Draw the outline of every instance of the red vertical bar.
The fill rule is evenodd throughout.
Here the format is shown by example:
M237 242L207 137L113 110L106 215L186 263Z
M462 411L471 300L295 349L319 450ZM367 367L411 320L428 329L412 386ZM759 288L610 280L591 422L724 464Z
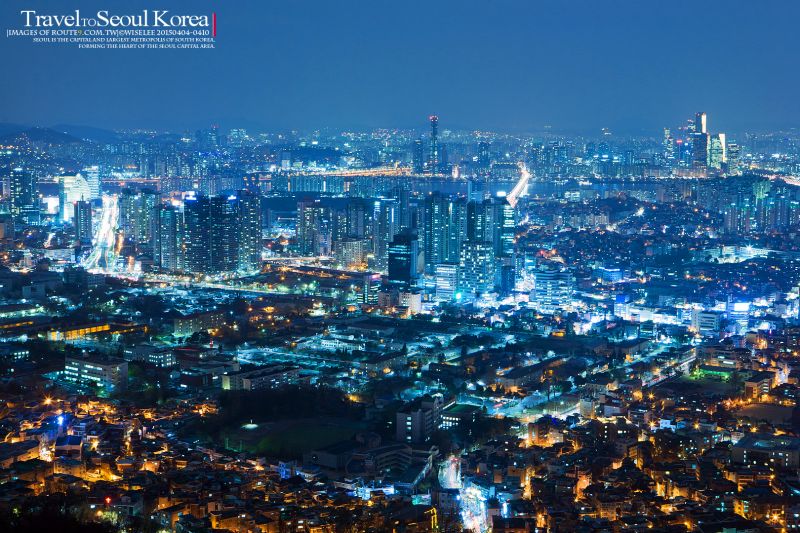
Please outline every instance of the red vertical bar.
M212 36L216 37L217 31L217 20L216 13L212 13Z

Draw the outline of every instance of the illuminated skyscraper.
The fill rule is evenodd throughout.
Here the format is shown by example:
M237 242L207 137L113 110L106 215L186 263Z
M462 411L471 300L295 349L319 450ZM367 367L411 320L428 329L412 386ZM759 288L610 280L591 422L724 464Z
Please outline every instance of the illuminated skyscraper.
M385 272L388 266L388 252L390 244L399 228L398 216L397 201L388 199L381 199L376 202L374 220L374 230L373 234L374 252L372 268L380 272Z
M487 242L492 244L494 254L498 257L510 257L513 253L514 239L516 226L514 209L504 197L493 197L480 202L475 201L468 203L467 212L466 239L475 242Z
M695 118L695 133L701 133L703 134L708 133L707 124L707 116L705 112L697 112Z
M664 158L667 162L667 164L671 165L675 159L675 141L671 134L671 131L667 128L665 128L663 138L663 154Z
M440 158L438 140L438 116L432 115L429 117L431 129L431 143L430 150L429 169L432 174L436 174L439 169Z
M390 284L403 288L408 288L415 285L418 277L417 272L417 265L419 249L418 239L416 233L412 230L405 230L395 236L389 247L388 256L388 280Z
M710 142L708 158L708 167L719 170L727 163L727 154L726 137L724 133L718 133L710 137Z
M59 219L66 222L72 221L74 214L74 203L80 200L88 200L91 196L89 185L85 178L80 174L68 175L60 176L55 179L60 183L59 194Z
M262 238L262 220L261 199L259 195L250 193L246 191L240 191L238 195L237 207L238 211L238 236L237 240L238 248L238 269L242 271L251 271L259 268L261 264Z
M73 220L75 231L76 242L80 244L89 244L92 240L92 210L90 202L83 200L81 200L74 203L74 215Z
M207 196L197 196L184 200L183 225L184 229L183 236L184 269L190 272L206 273L210 271L210 255L211 243L210 220L211 215L210 200Z
M424 171L424 155L423 142L420 138L414 141L412 148L412 169L415 174L422 174Z
M238 264L237 259L237 240L240 236L238 232L237 214L237 206L236 197L228 197L223 195L211 198L210 205L210 264L207 272L215 273L224 272L231 272L237 269Z
M146 189L136 192L126 188L119 196L119 205L120 227L126 239L128 239L139 247L149 250L152 245L152 235L154 224L155 208L159 201L160 195L152 189Z
M100 180L100 168L96 165L85 167L81 173L85 178L89 187L91 197L86 199L98 199L101 197Z
M729 174L733 175L737 175L741 173L741 171L739 167L740 163L741 150L739 145L736 143L729 143L726 148L727 156L727 170Z
M480 141L478 144L478 168L481 173L488 173L490 166L490 156L489 152L490 146L489 142L485 141Z
M493 212L493 227L492 240L496 257L511 257L514 252L514 246L516 230L516 219L514 207L511 206L505 198L496 197L490 200Z
M155 212L154 245L154 255L153 257L155 266L159 267L168 271L174 271L181 268L181 244L180 235L181 223L180 214L174 206L166 204L156 206Z
M38 180L34 173L27 169L19 168L15 168L11 171L10 184L10 211L15 221L30 225L38 225L40 220L39 197Z
M346 225L342 228L341 237L348 237L363 238L369 236L371 232L371 225L373 214L373 205L369 202L362 198L353 198L348 201L345 213L346 217L345 222Z
M698 112L695 117L694 124L694 132L692 136L692 153L693 167L697 170L704 171L708 168L709 160L710 138L707 127L707 115L703 112Z
M451 167L449 164L448 154L446 145L439 145L439 154L438 173L442 175L449 175L451 172Z
M433 272L437 264L448 262L458 262L461 244L465 237L467 217L466 202L463 198L453 197L436 192L426 197L424 207L424 251L425 268L427 272Z
M332 229L330 208L322 205L318 199L314 201L302 201L298 203L296 237L298 253L307 256L327 255L331 254Z
M693 166L696 170L705 171L708 166L709 147L710 143L710 137L708 133L696 132L692 137L692 156Z
M439 301L451 301L457 298L458 290L459 267L457 263L443 263L436 266L435 273L435 299Z
M237 267L237 239L239 239L237 217L236 197L218 196L213 197L199 196L186 199L184 203L184 261L186 270L194 273L212 274L235 271Z
M487 242L466 241L462 243L459 265L459 275L458 288L466 294L480 294L493 291L495 284L495 259L492 244Z

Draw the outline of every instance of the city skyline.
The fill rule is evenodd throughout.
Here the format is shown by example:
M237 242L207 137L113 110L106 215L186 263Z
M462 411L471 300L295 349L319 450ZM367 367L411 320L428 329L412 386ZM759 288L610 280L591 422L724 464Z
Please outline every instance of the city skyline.
M507 137L525 139L554 138L591 140L614 137L618 141L633 139L661 139L665 130L678 133L688 131L697 115L712 116L706 110L694 112L687 107L682 115L672 117L656 128L636 131L617 130L607 127L578 131L560 130L549 125L537 129L516 131L510 130L485 130L451 124L449 117L429 114L427 121L424 116L417 117L414 123L406 127L381 126L368 128L322 127L296 128L277 128L247 127L242 123L222 124L212 121L199 122L196 128L186 124L171 128L147 127L100 127L94 124L82 123L52 123L0 122L0 137L12 137L34 130L48 130L69 135L76 139L97 142L115 135L153 134L158 135L193 136L201 131L216 130L221 135L240 132L249 135L266 135L275 136L279 139L289 136L300 139L329 138L350 134L382 134L401 137L411 135L429 144L431 138L430 119L444 120L440 129L444 133L462 138L486 139ZM709 125L709 130L725 131L732 136L796 134L797 127L770 129L749 128L742 130L721 130L719 118L715 115ZM431 148L426 146L426 151L430 152ZM427 153L425 157L430 158L431 154Z
M800 530L800 131L798 2L532 0L269 0L128 0L111 5L101 0L17 0L0 4L0 51L6 75L0 93L0 530L105 533L783 533Z

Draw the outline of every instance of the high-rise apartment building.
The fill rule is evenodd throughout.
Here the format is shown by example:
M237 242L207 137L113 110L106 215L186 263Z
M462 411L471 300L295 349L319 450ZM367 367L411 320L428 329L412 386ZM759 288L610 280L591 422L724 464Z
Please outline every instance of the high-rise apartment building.
M260 268L261 264L262 240L262 212L260 195L255 194L240 190L237 197L237 212L238 234L237 238L238 254L238 271L251 271Z
M168 204L163 204L156 207L155 213L154 248L154 265L168 271L176 271L183 267L181 259L182 253L181 230L182 222L181 214L176 207Z

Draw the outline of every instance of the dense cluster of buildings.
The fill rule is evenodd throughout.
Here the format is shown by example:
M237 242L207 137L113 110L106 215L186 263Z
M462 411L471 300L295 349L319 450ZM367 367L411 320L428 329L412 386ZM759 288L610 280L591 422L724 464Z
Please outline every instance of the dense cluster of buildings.
M0 137L0 514L33 513L58 496L62 513L120 530L167 530L183 532L493 531L503 533L546 531L792 531L800 527L800 282L800 149L796 132L731 135L712 132L705 112L653 138L627 138L605 130L595 137L451 131L433 115L425 131L262 134L214 127L194 133L23 130Z

